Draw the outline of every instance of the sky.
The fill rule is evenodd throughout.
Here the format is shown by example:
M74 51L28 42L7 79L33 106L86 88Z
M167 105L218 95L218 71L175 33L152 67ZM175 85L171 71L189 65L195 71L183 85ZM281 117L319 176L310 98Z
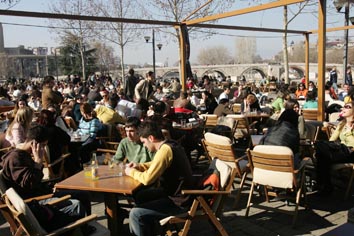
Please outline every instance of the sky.
M196 39L191 39L191 63L198 63L197 57L201 49L203 49L221 45L229 49L231 56L235 57L235 42L238 37L256 37L257 41L257 53L264 59L270 59L277 53L281 51L282 39L282 35L278 33L266 33L246 31L224 30L218 30L216 35L207 39L200 37ZM45 26L49 25L49 21L45 19L20 17L0 16L0 20L3 24L5 47L16 47L20 45L27 47L56 47L60 46L60 38L52 31L46 28L23 26L12 24L24 24ZM273 9L219 20L218 24L273 28L281 29L283 24L282 19L282 8ZM137 40L133 45L126 47L125 64L137 64L152 63L152 44L147 44L142 36L141 41ZM162 64L167 63L171 66L178 61L178 46L176 42L166 41L163 36L158 33L155 36L155 42L164 44L160 50L155 50L156 62ZM290 23L289 29L300 30L318 29L317 12L310 12L299 15L295 20ZM49 0L20 0L11 10L33 11L42 12L48 11ZM337 13L333 7L331 1L327 1L328 3L327 27L337 27L344 25L344 14ZM288 35L288 42L294 41L296 43L303 40L303 35ZM235 6L231 10L247 7L247 1L240 1L236 0ZM343 37L343 32L339 31L326 35L331 39L338 37ZM316 43L317 36L310 36L310 43ZM7 5L0 2L0 9L7 9ZM350 40L354 40L352 36L354 32L350 32ZM354 15L354 8L351 6L352 15Z

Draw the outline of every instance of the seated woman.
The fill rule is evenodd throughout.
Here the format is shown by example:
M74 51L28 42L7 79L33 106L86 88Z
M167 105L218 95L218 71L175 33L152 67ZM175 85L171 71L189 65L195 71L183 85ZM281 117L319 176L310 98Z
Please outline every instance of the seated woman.
M292 109L287 109L282 112L277 122L273 127L269 128L266 134L260 142L260 144L269 145L286 146L290 148L293 152L294 156L294 163L295 169L299 165L300 161L299 154L300 138L298 128L298 114Z
M242 104L241 105L241 113L250 112L254 110L257 110L255 111L260 112L261 110L258 100L254 94L248 94L246 98Z
M98 140L96 140L97 135L101 130L102 132L103 127L102 123L94 116L93 109L90 104L85 102L80 105L80 109L82 116L82 117L79 124L78 129L79 132L84 135L89 135L89 137L82 145L79 152L79 155L81 159L81 163L85 163L91 160L91 153L97 149L98 145Z
M318 108L318 102L316 101L316 97L313 91L308 91L306 98L306 101L303 106L304 109L311 109Z
M304 100L306 98L308 91L306 88L305 84L304 83L300 83L298 84L298 88L295 93L295 94L297 98L297 99Z
M350 102L352 103L348 103L343 107L340 115L343 119L338 125L336 129L328 141L319 141L315 143L315 155L317 163L317 180L320 193L324 195L330 193L333 188L331 182L331 177L330 172L331 165L338 163L354 163L354 154L353 150L354 144L354 109L353 111L354 102Z
M16 145L24 142L26 138L27 131L29 130L31 122L32 122L33 114L33 110L29 107L24 107L19 109L18 110L14 118L14 119L7 129L5 138L11 145L12 146L16 146Z

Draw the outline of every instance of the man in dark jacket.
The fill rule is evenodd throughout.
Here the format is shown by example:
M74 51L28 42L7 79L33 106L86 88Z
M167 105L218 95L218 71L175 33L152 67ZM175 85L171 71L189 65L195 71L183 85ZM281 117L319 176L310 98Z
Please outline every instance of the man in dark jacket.
M128 73L129 74L127 78L126 79L124 87L124 92L127 99L129 99L129 101L133 101L134 97L134 90L136 85L138 81L138 80L134 74L134 69L130 69Z

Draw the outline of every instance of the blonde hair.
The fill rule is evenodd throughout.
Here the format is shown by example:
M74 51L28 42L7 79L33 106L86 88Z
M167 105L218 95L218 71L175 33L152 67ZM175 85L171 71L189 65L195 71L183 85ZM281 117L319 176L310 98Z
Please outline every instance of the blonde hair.
M9 126L6 132L11 136L12 136L11 134L12 128L16 123L22 125L25 131L27 131L28 130L32 121L33 115L34 112L33 112L32 108L28 107L19 108L12 122Z

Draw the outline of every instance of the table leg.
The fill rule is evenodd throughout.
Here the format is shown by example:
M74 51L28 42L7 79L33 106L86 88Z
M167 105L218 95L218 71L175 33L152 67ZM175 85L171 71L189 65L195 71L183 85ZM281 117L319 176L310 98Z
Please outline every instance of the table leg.
M118 235L119 229L119 228L122 229L122 225L119 225L118 218L118 195L113 193L105 193L104 195L105 207L107 219L108 227L112 236L114 236Z

